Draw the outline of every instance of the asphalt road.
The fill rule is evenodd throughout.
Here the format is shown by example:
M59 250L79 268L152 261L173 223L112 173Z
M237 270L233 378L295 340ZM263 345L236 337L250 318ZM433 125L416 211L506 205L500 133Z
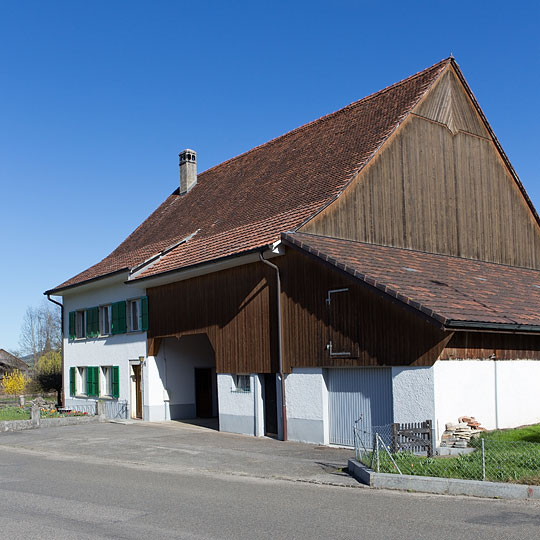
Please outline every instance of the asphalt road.
M110 463L95 464L13 450L0 450L0 532L4 539L149 539L176 538L190 540L223 539L327 538L336 539L430 539L441 538L464 539L538 539L540 535L540 507L536 503L483 500L398 493L249 478L156 472L151 470L141 470L131 464L125 467Z
M132 454L124 463L120 456L81 456L40 446L37 429L30 439L18 436L0 439L0 539L158 539L173 538L195 540L220 539L317 539L468 539L540 539L540 503L533 501L509 501L426 495L296 482L210 471L168 467L163 463L154 464L142 455L139 463ZM57 435L64 440L72 428L56 428ZM127 453L132 442L127 437L123 442ZM48 440L54 439L54 431L47 430Z

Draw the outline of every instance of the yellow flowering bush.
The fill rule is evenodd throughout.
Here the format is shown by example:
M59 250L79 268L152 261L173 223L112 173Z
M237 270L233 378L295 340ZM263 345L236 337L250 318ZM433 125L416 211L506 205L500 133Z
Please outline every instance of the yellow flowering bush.
M15 369L10 373L4 376L0 384L2 391L6 394L15 396L23 394L24 391L29 380L27 376L20 372L19 370Z

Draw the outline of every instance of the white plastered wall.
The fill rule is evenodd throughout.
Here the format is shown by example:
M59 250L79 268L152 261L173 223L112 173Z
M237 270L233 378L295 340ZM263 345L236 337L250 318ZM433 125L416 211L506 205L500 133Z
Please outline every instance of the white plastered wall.
M435 421L434 367L410 367L400 366L392 368L392 386L393 414L394 422L402 423L421 422L428 420Z
M70 396L69 373L70 367L95 366L119 366L119 378L120 382L119 399L131 402L130 387L130 370L129 361L146 355L146 332L137 332L101 337L69 340L69 312L98 306L145 295L145 289L125 285L121 282L116 284L94 289L80 294L72 293L63 297L64 313L64 371L63 375L66 404L68 406L78 403L96 402L94 398L74 398Z
M229 432L260 436L264 435L264 408L263 404L261 380L258 374L250 374L250 392L236 392L233 378L234 374L218 374L217 378L218 388L219 418L220 430Z
M435 376L435 409L438 441L448 422L456 423L459 416L473 416L487 429L507 428L540 422L540 361L512 360L507 361L495 360L439 360L434 364Z
M329 444L328 391L323 369L319 368L295 368L292 373L287 375L285 379L286 410L287 416L287 438L291 440L319 444Z

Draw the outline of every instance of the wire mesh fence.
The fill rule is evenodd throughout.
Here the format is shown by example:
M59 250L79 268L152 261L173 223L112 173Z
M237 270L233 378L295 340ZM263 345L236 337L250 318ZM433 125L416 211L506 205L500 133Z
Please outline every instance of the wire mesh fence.
M377 472L452 478L518 483L533 485L540 485L540 443L499 440L495 437L481 435L471 438L467 447L459 449L459 453L451 455L430 455L427 449L423 451L412 451L396 443L396 434L395 425L373 426L367 430L355 425L355 451L356 459Z
M103 400L99 402L103 404L103 412L106 418L111 419L127 419L128 415L128 404L127 400ZM93 403L73 404L69 406L68 410L89 415L98 415L98 402Z
M82 413L89 415L96 415L97 413L97 407L95 403L91 404L77 404L70 406L70 408L65 410L70 410L75 412Z
M127 400L116 400L114 401L105 401L105 414L106 418L111 419L127 419L128 415L128 405Z

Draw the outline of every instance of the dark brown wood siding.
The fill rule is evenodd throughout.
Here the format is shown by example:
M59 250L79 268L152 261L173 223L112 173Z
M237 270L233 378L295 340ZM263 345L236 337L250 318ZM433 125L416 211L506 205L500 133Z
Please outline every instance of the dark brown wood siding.
M524 197L491 139L483 136L486 132L460 83L448 74L430 93L379 152L373 160L337 201L300 229L304 232L489 261L517 266L540 269L540 228Z
M493 357L500 360L540 360L540 335L513 334L484 333L480 332L456 332L440 356L440 360L467 359L489 359L494 355Z
M264 373L277 371L277 321L275 275L271 269L259 262L243 266L167 285L146 289L149 300L149 323L148 338L153 351L158 347L159 337L206 333L215 351L217 373Z
M282 280L283 360L284 371L289 372L296 367L386 366L399 365L430 366L438 359L487 359L494 353L498 359L540 359L540 336L465 332L444 332L422 315L361 284L349 276L307 255L290 248L286 255L272 260L279 266ZM171 284L147 289L149 300L149 354L156 354L162 337L206 333L215 351L217 373L273 373L278 371L275 273L261 262L247 265ZM327 345L331 339L335 352L349 352L348 356L330 356ZM332 294L330 306L326 302L329 290L349 289L345 292Z
M282 275L283 352L285 372L295 367L312 367L413 365L418 366L431 365L440 355L451 335L441 330L421 316L365 287L346 275L294 250L290 250L286 256L276 260ZM349 352L350 356L331 357L326 347L330 339L335 346L334 351ZM329 308L326 301L328 290L347 288L347 292L334 294Z

